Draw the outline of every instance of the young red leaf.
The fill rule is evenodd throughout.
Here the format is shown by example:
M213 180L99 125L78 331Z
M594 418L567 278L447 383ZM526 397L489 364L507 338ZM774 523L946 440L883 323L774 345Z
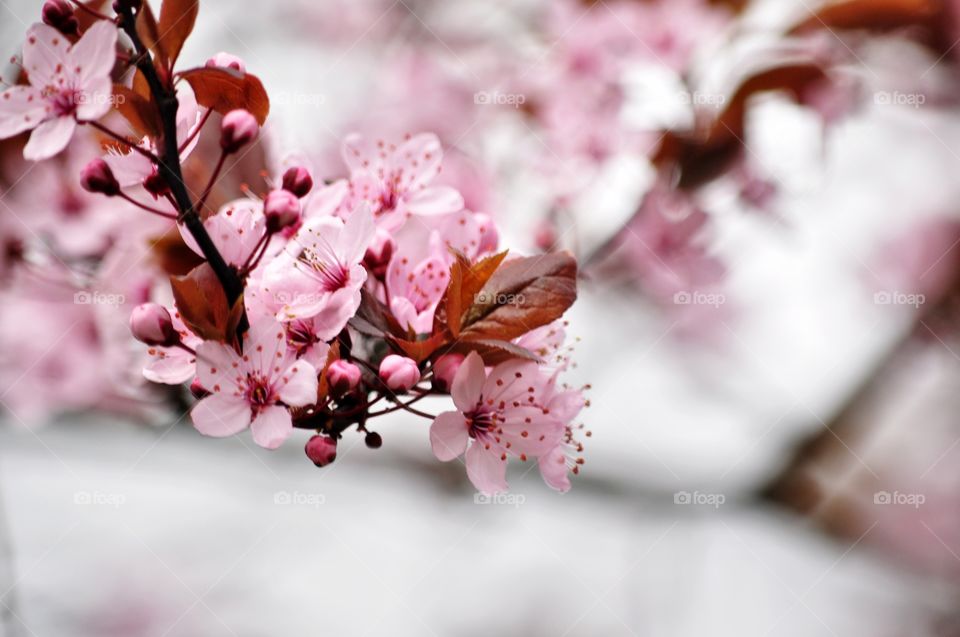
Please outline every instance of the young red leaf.
M191 33L194 27L198 13L198 0L163 0L160 11L159 28L160 45L168 59L171 70L175 64L184 43Z
M133 90L117 83L113 88L115 109L124 117L138 137L149 136L156 138L160 134L161 124L158 111L152 102Z
M459 336L464 312L473 305L474 299L500 265L506 256L507 251L486 257L473 264L461 253L455 252L455 261L451 268L450 282L442 305L445 309L446 321L451 333L455 338Z
M361 293L361 303L355 316L350 320L349 324L362 334L382 339L385 335L391 335L399 339L405 339L407 334L393 316L387 307L374 296L364 289Z
M473 351L477 352L481 357L486 365L495 365L511 359L523 359L541 363L541 359L532 352L511 342L494 339L478 339L476 340L462 340L454 344L448 351L466 355Z
M264 123L269 113L270 105L268 96L260 80L252 74L245 74L228 69L211 67L203 67L184 71L178 75L189 83L195 94L198 104L223 114L236 109L245 109L254 115L260 125Z
M234 345L237 339L237 329L243 317L243 304L241 296L232 307L228 305L227 299L219 280L211 267L205 262L195 268L185 276L170 278L173 294L177 307L184 322L194 333L206 340L213 340Z
M168 67L168 60L164 51L161 45L161 33L154 14L147 0L144 0L138 12L136 22L136 28L137 34L142 42L150 51L160 66L166 68Z
M939 15L942 3L932 0L848 0L829 3L819 8L791 30L792 34L823 29L868 29L878 31L903 28L912 24L923 24L928 23Z
M519 258L503 263L490 278L475 298L474 302L464 317L461 336L465 340L494 340L509 341L561 317L577 298L576 286L577 268L576 260L567 251L532 257Z
M446 333L436 333L426 339L417 341L397 338L393 336L388 336L387 339L397 347L408 357L419 363L428 358L440 347L446 342Z

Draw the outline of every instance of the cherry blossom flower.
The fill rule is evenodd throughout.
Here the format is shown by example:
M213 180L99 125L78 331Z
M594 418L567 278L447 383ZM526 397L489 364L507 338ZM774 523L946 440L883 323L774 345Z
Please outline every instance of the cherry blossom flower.
M336 217L321 217L306 222L288 244L283 252L267 265L262 282L262 296L268 307L273 306L278 321L317 317L321 324L313 326L323 332L339 331L354 314L360 303L360 291L368 275L361 263L375 232L372 216L367 209L359 209L344 222Z
M97 120L109 111L112 86L110 74L116 58L117 29L110 22L101 21L94 24L74 46L58 30L43 24L34 24L28 30L23 52L23 64L31 85L14 86L0 93L0 138L8 138L28 130L34 131L23 151L25 159L37 161L54 156L65 148L73 135L77 122Z
M222 343L206 341L197 348L197 376L202 386L212 393L197 404L191 413L194 426L204 435L219 437L232 436L250 426L255 443L270 450L280 446L292 431L292 420L287 408L309 405L316 400L318 384L317 373L312 365L295 357L287 348L283 327L270 319L254 323L244 338L243 354Z
M441 257L435 254L415 263L402 252L397 252L393 257L387 271L386 284L389 295L389 307L401 326L408 328L419 334L431 333L434 313L450 280L447 265Z
M215 214L205 220L204 225L221 254L228 263L237 267L243 266L266 232L266 218L264 214L262 202L252 199L239 199L225 205ZM202 253L191 233L183 226L179 224L180 233L184 241L193 251L202 256Z
M396 230L412 215L434 216L458 211L464 207L463 197L454 188L447 186L431 186L430 182L439 174L443 154L439 139L435 135L426 133L410 137L399 145L380 140L373 142L358 134L348 135L343 144L342 156L351 172L349 180L340 181L322 190L313 206L313 214L321 214L323 210L340 216L364 202L368 205L379 225Z
M497 493L507 489L505 475L508 455L512 455L523 460L548 454L559 444L564 431L564 423L542 399L548 381L533 362L512 360L496 366L487 374L479 354L471 352L460 367L454 379L451 392L457 411L442 412L434 421L429 432L434 455L441 461L449 461L465 453L468 477L477 489L486 493Z

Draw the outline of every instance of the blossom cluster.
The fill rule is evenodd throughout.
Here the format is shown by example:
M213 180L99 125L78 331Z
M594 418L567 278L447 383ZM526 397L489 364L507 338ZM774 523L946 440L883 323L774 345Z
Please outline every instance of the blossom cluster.
M548 485L565 492L583 460L579 415L586 403L583 388L568 387L561 379L570 363L563 315L576 299L577 263L567 252L521 257L502 251L493 215L475 210L458 190L437 180L445 161L441 141L432 133L403 134L387 139L348 134L342 143L339 176L320 175L307 159L293 155L265 168L262 187L239 175L255 153L270 106L267 92L241 59L221 52L197 68L180 69L178 55L198 16L195 0L164 0L157 17L142 0L116 0L112 15L61 0L46 0L42 21L26 32L16 83L0 91L0 139L29 137L21 152L28 161L84 159L72 179L84 213L79 233L52 224L42 232L48 241L10 241L5 259L14 271L9 288L13 295L42 278L51 286L66 285L93 300L95 292L77 281L109 281L131 293L115 302L128 313L130 334L144 346L135 352L113 334L119 352L106 368L128 369L141 359L143 378L160 386L189 386L192 425L203 435L226 438L246 430L262 448L277 449L298 429L313 433L305 443L306 456L320 467L334 461L341 437L358 432L372 449L383 444L373 419L401 411L430 420L429 439L434 455L443 462L462 457L472 484L488 494L506 490L507 459L536 462ZM435 415L423 405L446 398L454 408ZM62 246L84 236L73 260Z

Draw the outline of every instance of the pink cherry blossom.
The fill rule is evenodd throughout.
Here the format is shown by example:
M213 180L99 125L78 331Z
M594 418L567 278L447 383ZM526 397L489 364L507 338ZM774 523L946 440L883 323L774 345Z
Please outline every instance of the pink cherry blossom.
M360 291L367 277L367 271L361 265L367 248L374 237L375 227L370 212L364 208L353 213L345 222L335 217L321 217L306 222L288 244L283 252L267 265L262 282L262 297L268 307L272 307L278 320L288 320L317 317L321 325L314 326L324 332L339 331L354 314L360 303Z
M264 214L262 202L254 199L239 199L223 206L216 214L204 220L204 225L221 254L229 264L239 267L245 264L266 231L266 218ZM179 228L184 241L193 251L202 256L200 249L192 235L182 224Z
M282 326L269 319L254 323L244 338L242 354L222 343L206 341L197 348L197 376L202 386L212 393L197 404L191 413L194 426L204 435L219 437L231 436L250 427L255 443L271 450L281 445L292 431L292 419L287 407L297 407L311 404L316 400L318 384L317 373L312 365L296 358L286 345L286 337Z
M542 398L548 381L533 362L512 360L496 366L487 374L479 354L471 352L460 367L454 379L451 392L457 411L442 412L434 421L429 432L434 455L441 461L449 461L465 453L468 477L477 489L486 493L497 493L507 489L506 474L507 457L511 455L524 459L539 457L552 451L562 439L564 424Z
M350 170L350 179L336 191L327 192L328 197L342 192L343 198L336 210L353 207L363 201L368 204L378 223L392 229L398 228L412 215L434 216L455 212L463 208L463 197L449 186L430 186L430 182L439 174L443 154L439 139L434 134L421 134L408 138L398 146L383 140L371 141L354 133L345 139L342 149L343 158Z
M34 130L23 152L25 158L36 161L54 156L65 148L73 135L77 122L97 120L109 112L112 87L110 74L116 58L117 28L109 22L99 21L90 28L74 46L58 30L43 24L34 24L29 28L23 51L23 62L30 84L12 87L0 94L0 138L8 138L28 130Z
M439 255L435 254L415 263L402 252L396 252L388 267L386 281L390 309L402 327L408 328L419 334L431 333L434 313L450 280L447 265Z

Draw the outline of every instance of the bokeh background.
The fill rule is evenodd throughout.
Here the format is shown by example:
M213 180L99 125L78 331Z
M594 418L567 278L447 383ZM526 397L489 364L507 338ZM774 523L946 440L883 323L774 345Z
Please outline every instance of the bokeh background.
M511 474L512 499L492 503L476 499L460 467L434 461L423 422L399 416L381 428L381 450L347 438L334 465L316 470L295 440L271 453L244 438L204 439L190 427L185 405L143 383L124 324L135 293L125 287L130 272L153 267L143 244L105 245L86 215L102 215L104 224L143 223L65 192L84 160L24 167L9 143L0 148L0 277L0 622L4 636L515 635L960 636L960 392L960 44L954 3L911 0L708 2L704 0L300 0L205 2L183 57L199 64L220 50L240 56L269 89L273 108L261 150L265 167L291 150L309 158L319 176L340 174L339 143L348 131L396 138L406 132L436 131L446 147L445 178L462 190L470 208L496 217L506 245L528 253L558 247L573 250L584 264L580 299L568 318L576 341L574 380L591 385L586 463L571 492L558 496L520 466ZM50 294L42 274L51 254L83 270L95 293L125 295L119 303L86 303ZM41 9L37 0L0 0L0 54L10 56ZM257 179L256 167L234 166L237 185Z

